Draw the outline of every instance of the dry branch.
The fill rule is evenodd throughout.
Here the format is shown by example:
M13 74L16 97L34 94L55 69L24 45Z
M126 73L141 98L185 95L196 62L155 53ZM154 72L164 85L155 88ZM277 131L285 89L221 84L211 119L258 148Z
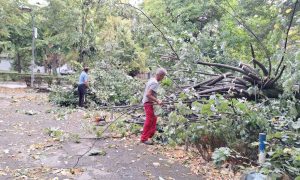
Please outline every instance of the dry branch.
M255 56L254 48L253 47L251 43L250 44L252 57L252 61L256 59ZM256 68L256 65L253 61L253 67Z
M239 64L239 67L243 69L245 71L249 73L250 73L254 74L258 76L258 75L255 69L250 66L250 65L242 63L241 61Z
M254 64L258 65L263 72L264 76L267 76L269 73L265 66L261 63L255 59L252 60Z
M245 71L240 68L224 64L215 63L211 63L203 62L198 61L197 64L200 64L210 66L219 67L228 69L239 72L243 74L248 75Z
M282 57L278 66L276 70L275 75L277 76L279 70L281 66L284 59L284 57L286 53L288 39L288 35L292 24L293 20L296 10L297 5L299 1L300 0L296 0L295 4L294 5L293 11L291 17L288 27L286 34L286 36L284 46L284 51Z
M159 27L153 22L149 16L145 14L145 12L141 10L141 9L134 6L130 4L126 3L115 3L117 4L127 6L137 10L143 14L150 22L161 34L163 38L167 43L172 51L176 56L179 61L180 59L180 58L176 51L175 50L175 49L165 35Z
M284 69L285 71L286 66L285 64L282 69L278 75L271 81L270 86L273 86L276 81L277 83L278 79L282 76Z
M198 92L199 95L209 94L210 93L223 91L227 91L232 87L227 86L229 87L217 87L205 90Z
M231 73L228 73L221 75L216 78L210 82L206 84L209 86L214 84L218 82L231 75L233 74Z

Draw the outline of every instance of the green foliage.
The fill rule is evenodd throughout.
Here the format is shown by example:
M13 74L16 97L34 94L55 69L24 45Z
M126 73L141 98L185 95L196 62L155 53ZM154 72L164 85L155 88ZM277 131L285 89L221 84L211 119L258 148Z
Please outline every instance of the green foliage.
M141 125L132 123L125 123L125 122L121 120L117 122L112 125L111 124L110 131L116 133L117 133L117 134L122 136L123 137L127 135L129 135L133 134L137 135L139 134L142 127Z
M79 134L71 134L70 137L71 141L73 141L75 143L81 143Z
M267 139L268 144L267 147L267 151L268 155L267 162L261 170L266 174L281 173L286 173L292 177L296 177L299 173L299 163L298 159L300 152L300 147L299 114L300 110L298 105L296 107L297 101L292 101L292 97L283 96L283 97L277 100L271 100L269 105L265 106L261 109L261 113L266 115L269 120L269 124L270 128L268 132Z
M172 80L170 78L166 77L162 80L161 85L167 88L171 86L172 84Z
M50 101L58 105L63 106L71 106L75 107L78 103L78 95L75 93L77 93L76 88L71 90L69 89L63 88L59 86L54 86L53 85L52 90L49 96L49 101Z
M230 156L231 154L231 150L229 148L225 147L220 147L222 148L217 148L213 153L212 155L213 163L218 166L219 166L225 162Z
M53 69L68 61L78 73L82 70L83 65L89 64L91 68L90 77L90 88L87 95L88 104L93 107L100 105L110 105L133 104L139 103L142 95L144 84L128 75L134 75L140 72L148 72L159 66L168 67L169 76L162 81L162 86L167 89L161 94L166 95L171 92L172 99L177 102L174 107L167 107L174 111L169 114L159 113L163 118L168 120L168 124L165 128L165 133L172 145L184 143L188 141L194 144L202 154L206 151L212 153L217 147L226 146L255 161L257 148L250 145L257 141L259 132L268 132L268 156L267 163L262 170L266 173L286 173L293 177L299 176L299 125L300 111L299 94L300 62L299 39L299 12L296 12L294 22L290 29L286 53L283 52L283 41L292 11L294 0L274 1L246 0L242 1L234 0L185 0L144 0L140 8L144 11L163 33L165 37L151 24L147 18L128 6L115 5L117 1L113 0L95 2L91 1L67 0L63 1L53 0L48 7L42 8L33 7L39 34L36 44L37 55L36 64L49 66ZM250 42L254 47L257 60L265 64L269 56L273 65L272 72L274 72L283 54L285 55L284 63L286 68L278 84L282 84L283 94L279 99L275 100L270 99L265 102L251 102L241 99L235 99L229 100L217 95L201 101L193 101L200 98L194 90L190 89L180 91L178 97L174 90L178 86L192 86L207 77L200 73L220 74L225 69L217 69L203 66L195 63L197 60L235 65L240 61L249 63L252 58L250 47ZM14 68L19 71L27 71L31 55L31 14L19 11L17 1L7 0L0 0L0 52L9 53L15 57ZM74 88L66 89L54 86L49 98L54 103L64 106L76 106L78 100L76 86L79 74L76 74L69 79ZM129 127L121 123L115 126L124 136L129 130L137 134L140 126L134 125ZM216 163L223 162L227 155L224 149L217 149L213 156ZM179 56L181 60L174 59L174 52L170 51L169 42ZM48 83L52 84L55 79L47 78ZM26 5L25 1L18 2ZM18 79L14 76L10 79Z
M55 140L58 141L63 141L64 139L64 131L59 129L60 128L51 127L50 128L46 128L45 130L47 134Z
M96 65L95 71L91 71L91 79L92 77L91 86L92 92L94 92L96 99L105 104L114 104L118 105L123 104L137 103L140 101L141 93L143 87L140 82L133 78L127 75L124 71L112 68L108 69L103 69L100 65Z
M262 172L270 175L278 173L286 173L293 177L299 174L299 163L300 131L299 120L297 116L300 109L295 107L295 102L285 97L275 100L270 100L269 104L261 103L253 103L239 99L234 99L228 100L219 95L213 96L206 100L204 99L200 102L194 102L189 106L182 103L175 104L175 111L171 112L168 117L168 125L164 128L166 136L170 139L170 143L182 144L188 141L196 145L202 155L206 159L210 159L207 153L213 151L217 148L225 146L240 153L241 155L256 161L257 159L257 147L252 146L257 139L260 132L267 132L267 148L268 156L266 165L262 168ZM225 160L227 156L223 152L224 149L218 149L211 155L214 162L218 165Z

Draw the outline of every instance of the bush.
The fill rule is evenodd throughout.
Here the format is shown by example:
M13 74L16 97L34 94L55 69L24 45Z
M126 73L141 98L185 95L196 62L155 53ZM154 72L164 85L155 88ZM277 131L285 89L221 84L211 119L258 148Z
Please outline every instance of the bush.
M231 161L235 163L252 162L257 162L258 151L258 147L252 145L257 143L259 133L263 132L267 133L267 163L263 166L262 171L266 174L285 174L292 178L298 176L300 171L300 133L299 105L293 101L293 97L283 96L279 99L266 102L257 103L239 99L233 99L229 100L217 95L218 96L212 96L208 99L204 99L200 102L195 102L187 104L181 103L177 103L173 112L168 115L168 122L165 128L165 133L171 143L183 144L186 141L188 141L197 148L204 159L217 161L217 156L211 153L223 147L227 147L245 158L239 158ZM224 161L222 157L222 161L218 160L217 164ZM185 98L188 96L180 96Z
M49 100L54 103L60 106L69 106L76 107L78 103L78 97L77 88L71 89L66 89L59 86L54 86L56 87L53 87L51 92L49 95Z
M133 104L140 103L142 95L142 89L145 87L139 81L127 75L124 71L117 69L104 69L97 66L89 72L89 86L90 86L87 90L87 94L86 98L88 106L109 105L116 105ZM50 96L50 100L55 103L61 105L68 106L77 104L78 97L76 93L77 93L77 82L79 74L69 77L69 81L74 84L74 89L70 90L64 90L58 86Z

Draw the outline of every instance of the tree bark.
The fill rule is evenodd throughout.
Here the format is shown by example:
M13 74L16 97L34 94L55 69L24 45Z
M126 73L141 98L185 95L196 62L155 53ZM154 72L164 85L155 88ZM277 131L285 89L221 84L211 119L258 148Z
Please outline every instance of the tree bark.
M17 52L16 57L16 62L17 64L16 65L18 73L21 73L22 69L21 64L21 57L19 52Z

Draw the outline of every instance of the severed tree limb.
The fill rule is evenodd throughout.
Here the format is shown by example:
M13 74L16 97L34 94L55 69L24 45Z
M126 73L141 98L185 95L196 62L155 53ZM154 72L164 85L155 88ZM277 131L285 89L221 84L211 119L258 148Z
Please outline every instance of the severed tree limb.
M233 79L230 83L241 85L246 87L247 85L235 79Z
M200 88L201 86L205 85L210 82L216 79L216 77L209 79L203 82L199 83L198 84L193 86L194 89Z
M242 65L241 69L242 69L248 74L246 75L257 81L260 81L260 78L259 78L257 73L252 71L251 69L244 65Z
M225 8L218 4L220 3L216 2L215 3L216 5L221 8L225 11L230 15L240 24L253 36L260 46L260 48L265 54L267 58L269 63L269 67L268 76L272 75L271 74L272 66L270 57L270 53L266 47L262 42L261 40L252 30L246 23L245 21L236 14L234 9L227 0L226 1L227 3L231 9L234 13L234 15Z
M249 73L255 74L255 75L259 76L255 69L253 69L250 65L240 62L239 65L239 67L243 69L245 71Z
M263 86L263 88L269 88L270 86L270 84L273 79L274 78L269 78L268 80L267 78L267 82L266 80Z
M254 80L255 81L259 82L260 80L260 78L251 73L247 72L243 69L228 65L216 63L212 63L202 62L198 61L200 62L196 62L199 64L206 65L210 66L221 67L233 70L233 71L237 71L249 77L250 78L247 78L245 79L253 84Z
M199 71L195 71L194 73L205 75L210 76L218 76L221 74L215 74ZM176 70L171 69L167 69L168 72L171 71L186 72L191 72L191 70L180 69Z
M233 80L235 81L234 82L237 83L242 84L246 86L247 86L247 81L244 80L244 79L237 77ZM235 82L236 81L237 81L239 82Z
M205 90L198 92L199 95L210 94L208 93L223 91L227 91L232 87L227 86L229 87L218 87Z
M269 73L265 66L261 63L255 59L252 60L254 64L258 65L263 72L264 76L267 76Z
M209 86L214 84L222 80L228 76L232 75L232 73L228 73L221 75L216 78L210 82L206 84Z
M246 75L248 75L248 73L247 73L243 70L240 68L239 68L232 66L224 64L214 63L210 63L198 61L197 64L200 64L210 66L225 68L230 69L234 71L236 71Z
M243 79L251 83L252 85L257 84L257 85L261 85L261 81L257 81L250 77L246 75L243 75L242 78Z
M284 65L280 72L270 83L270 87L274 85L274 83L278 81L278 79L282 76L284 69L285 71L286 65Z
M130 7L135 9L142 13L150 22L161 34L163 38L168 44L171 49L176 56L179 61L180 59L180 57L179 56L170 42L165 35L155 23L151 20L149 16L148 16L140 9L130 4L126 3L115 3L118 4Z
M288 37L289 32L293 21L294 15L296 11L297 3L298 5L299 0L296 0L296 1L294 5L293 11L291 17L288 27L286 34L286 36L284 46L284 51L282 57L278 66L275 73L275 75L276 77L281 66L285 56L287 47Z
M241 85L242 84L238 84L232 83L234 84L228 84L235 87L237 88L246 89L247 89L247 86Z
M253 60L257 59L255 58L255 54L254 49L251 43L250 42L251 51L253 64L253 67L256 68L256 65Z
M231 89L236 92L237 92L237 93L242 95L244 97L250 97L250 95L245 89L233 88L235 89Z
M207 80L203 82L196 84L198 85L193 86L194 89L200 88L201 86L205 85L209 86L216 83L229 76L233 74L230 73L226 73L222 75L220 75L218 76Z
M255 75L251 73L248 73L248 76L252 78L254 80L258 82L262 80L261 79Z

